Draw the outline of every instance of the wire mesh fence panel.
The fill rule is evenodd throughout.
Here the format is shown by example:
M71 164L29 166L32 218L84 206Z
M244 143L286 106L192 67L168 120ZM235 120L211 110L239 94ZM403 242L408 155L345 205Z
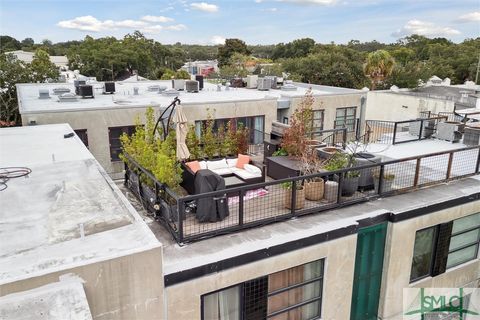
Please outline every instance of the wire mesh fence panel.
M447 171L449 159L449 154L442 154L440 155L424 157L421 160L418 176L418 185L422 186L434 183L445 181L447 177Z
M365 127L366 132L365 136L366 138L366 142L375 143L380 143L391 144L393 140L394 128L395 126L393 122L383 121L367 120L366 123L366 129Z
M287 204L289 195L291 195L291 190L287 190L279 184L273 184L261 188L246 190L243 203L244 211L243 209L244 223L256 222L272 218L278 218L282 216L289 215L291 211L289 208L291 202Z
M469 149L471 150L458 151L452 154L452 161L450 171L450 178L455 178L475 173L476 168L479 157L480 149Z
M416 167L416 160L410 161L404 161L385 165L384 167L382 184L380 192L385 193L393 191L398 191L411 189L415 185ZM375 187L377 192L380 184L378 179L380 172L376 170L375 177Z

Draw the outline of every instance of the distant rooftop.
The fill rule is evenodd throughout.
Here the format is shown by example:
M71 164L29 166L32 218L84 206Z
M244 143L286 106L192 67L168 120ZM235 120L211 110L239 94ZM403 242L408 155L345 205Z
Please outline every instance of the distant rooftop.
M0 155L0 168L9 167L29 167L32 171L28 177L17 178L8 180L6 189L0 192L0 200L2 208L0 212L0 284L37 276L48 273L139 252L161 246L139 216L77 136L64 139L64 135L74 131L68 124L58 124L27 127L0 128Z
M35 54L35 52L29 52L21 50L18 50L14 51L6 52L6 54L12 54L18 58L16 59L18 59L26 63L31 63ZM56 65L58 67L63 67L67 66L68 62L68 58L65 56L50 56L50 61Z
M91 82L94 88L95 99L80 99L70 102L58 102L58 96L54 95L52 89L64 86L74 93L74 85L70 83L17 84L20 112L22 114L45 112L72 111L106 109L130 108L150 106L168 106L174 98L154 92L148 91L149 87L154 85L172 88L171 81L162 81L116 82L116 92L112 95L102 95L104 82ZM328 95L349 94L361 94L360 90L327 86L293 83L298 89L294 91L283 91L278 89L266 91L260 91L255 89L239 88L228 88L222 87L221 91L217 91L217 85L205 82L203 90L197 93L192 93L180 91L179 97L184 105L203 103L216 103L242 101L251 101L269 99L277 99L281 97L292 98L303 97L308 88L312 87L314 96ZM48 89L50 93L50 99L39 99L39 89ZM139 88L139 94L134 96L134 87Z

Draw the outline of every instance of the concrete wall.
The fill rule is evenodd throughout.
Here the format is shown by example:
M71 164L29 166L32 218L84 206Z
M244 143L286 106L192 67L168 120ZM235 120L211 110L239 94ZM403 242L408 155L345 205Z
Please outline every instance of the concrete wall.
M445 100L424 98L412 96L385 91L370 91L367 96L366 119L369 120L380 120L399 121L419 118L419 111L431 111L432 113L445 112L453 112L454 108L454 102Z
M83 285L92 315L94 320L115 319L123 319L127 320L134 319L164 319L164 307L162 257L162 248L158 248L131 255L78 267L10 283L0 286L0 296L31 289L58 281L60 276L71 273L80 277L85 281Z
M314 96L315 100L313 107L312 106L313 110L324 110L324 129L326 130L334 128L334 123L336 116L336 108L357 107L357 112L356 117L359 118L360 116L361 99L364 94L359 93L357 94L326 95L318 95ZM302 100L302 98L292 98L291 106L286 113L287 115L282 114L282 116L287 116L290 118L295 109L298 107ZM278 119L281 123L282 118Z
M320 259L325 258L325 265L322 310L322 319L349 319L352 290L357 235L354 235L308 247L270 258L213 274L166 288L168 319L182 320L201 319L201 295L262 276Z
M463 205L443 210L416 218L392 224L389 224L384 262L384 268L379 309L379 316L383 319L402 319L402 305L403 288L439 287L440 288L455 288L466 286L480 279L480 260L474 260L453 268L449 269L444 273L435 277L429 277L410 284L410 275L416 231L453 220L476 213L480 211L480 200Z
M58 112L35 114L26 114L22 115L22 122L27 125L30 120L35 120L37 124L69 123L73 129L87 129L89 149L97 160L112 178L122 178L123 163L120 161L112 162L110 159L110 153L108 127L112 127L134 125L136 117L141 117L145 114L146 108L119 108L117 109L111 109L84 111ZM183 104L189 122L193 123L197 120L203 120L207 119L209 110L215 118L226 118L265 115L265 131L270 133L272 121L276 119L276 100L260 100L258 101L246 101L231 103L189 104ZM156 110L156 117L160 116L160 111Z

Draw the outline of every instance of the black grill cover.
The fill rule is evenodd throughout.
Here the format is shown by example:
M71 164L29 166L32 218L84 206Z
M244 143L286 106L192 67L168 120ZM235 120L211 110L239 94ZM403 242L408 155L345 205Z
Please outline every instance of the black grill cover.
M218 195L214 197L207 197L197 200L196 217L201 222L214 222L223 220L227 216L229 215L228 204L228 200L226 194ZM225 182L222 177L208 169L203 169L196 172L194 183L195 187L195 193L198 194L221 190L225 190Z

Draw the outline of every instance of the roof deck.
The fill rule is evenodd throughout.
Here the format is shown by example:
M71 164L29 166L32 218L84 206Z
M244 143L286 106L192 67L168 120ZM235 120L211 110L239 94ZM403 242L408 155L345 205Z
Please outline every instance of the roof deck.
M91 99L83 99L79 97L76 101L66 102L58 102L58 96L53 95L53 88L64 87L70 89L70 92L74 92L74 85L70 83L17 84L20 114L57 112L128 108L151 106L168 106L174 98L154 92L148 91L148 86L158 85L172 89L171 81L142 81L140 82L116 82L116 94L102 94L104 84L100 82L87 83L93 85L95 98ZM282 96L289 98L303 97L306 91L310 85L295 83L297 90L293 91L283 91L278 89L266 91L260 91L255 89L239 88L229 88L229 90L222 86L221 91L217 91L217 85L205 81L203 90L197 93L180 91L179 97L184 105L192 104L221 103L270 99L276 100ZM318 96L323 95L351 94L362 93L361 91L353 89L313 85L313 94ZM50 99L39 99L39 89L48 89L50 93ZM134 96L134 87L139 88L139 94Z
M1 207L0 214L0 284L41 275L52 272L139 252L161 246L159 242L144 223L138 214L86 148L78 137L64 138L64 134L73 132L72 128L66 124L8 128L0 128L0 172L5 173L5 167L29 167L32 171L27 177L13 178L6 181L6 189L0 192Z

